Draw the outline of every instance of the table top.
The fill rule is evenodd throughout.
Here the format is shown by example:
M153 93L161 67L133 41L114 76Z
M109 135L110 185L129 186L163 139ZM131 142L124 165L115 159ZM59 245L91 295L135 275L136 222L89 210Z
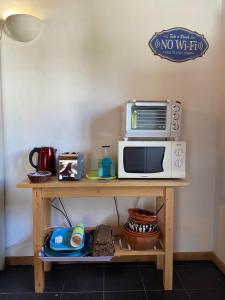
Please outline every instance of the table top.
M78 181L60 181L55 177L51 177L50 180L44 183L31 183L28 178L16 184L16 188L63 188L90 187L88 188L95 187L111 187L109 188L118 187L182 187L190 185L186 180L180 179L125 179L103 180L91 180L84 178Z

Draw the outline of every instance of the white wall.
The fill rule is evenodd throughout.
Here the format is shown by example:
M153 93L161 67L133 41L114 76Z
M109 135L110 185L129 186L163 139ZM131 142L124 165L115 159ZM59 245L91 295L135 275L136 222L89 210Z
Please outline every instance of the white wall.
M2 64L5 138L6 156L6 233L7 255L32 255L31 191L17 190L14 186L32 169L28 162L28 153L34 146L49 145L55 146L59 151L83 151L87 157L86 164L89 168L92 161L101 155L100 146L104 144L111 144L115 156L117 143L120 133L120 108L127 99L166 99L181 100L184 106L183 139L187 141L187 177L190 182L190 186L176 192L175 219L175 251L213 251L214 243L213 235L216 152L216 127L217 107L220 95L219 88L221 77L218 71L222 56L218 49L220 38L220 0L174 0L170 1L138 0L97 0L89 1L67 0L23 1L1 0L0 7L1 14L12 6L27 12L34 10L44 19L44 30L39 38L28 44L17 43L4 35L2 49ZM148 42L155 32L178 26L185 27L205 35L210 47L204 57L184 63L174 63L155 57L148 47ZM101 222L116 222L115 210L112 199L76 199L65 202L74 222L82 220L88 225L95 225ZM127 208L133 205L136 199L120 199L119 208L124 221L127 216ZM148 207L148 199L141 199L140 205ZM54 223L63 221L56 217Z
M2 94L1 85L0 88L0 270L4 268L5 254L5 235L4 237L5 230L4 223L5 225L4 206L4 146L3 141L4 143L3 134L4 133L3 126L3 109ZM0 82L1 80L1 70L0 72ZM1 46L1 40L0 42L0 48ZM1 67L1 61L0 63L0 69ZM0 56L1 54L1 49L0 51Z
M221 95L219 104L218 127L217 151L216 155L217 159L216 170L216 183L215 206L215 220L214 233L215 253L225 264L225 237L224 233L225 223L225 138L224 133L225 125L225 121L224 117L225 113L225 103L224 98L225 92L225 88L224 84L225 80L225 62L224 57L221 61L221 71L220 69L222 84L220 90ZM222 33L221 38L222 44L221 48L221 52L224 56L225 46L225 5L223 1L223 4L221 14L222 14L221 23Z

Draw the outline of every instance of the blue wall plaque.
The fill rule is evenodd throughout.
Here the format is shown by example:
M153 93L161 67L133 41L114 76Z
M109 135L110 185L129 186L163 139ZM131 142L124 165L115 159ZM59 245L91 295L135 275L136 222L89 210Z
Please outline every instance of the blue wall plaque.
M154 54L171 61L176 62L183 62L203 56L207 50L209 46L208 42L203 35L197 33L187 29L179 27L170 29L164 30L155 34L149 41L149 46Z

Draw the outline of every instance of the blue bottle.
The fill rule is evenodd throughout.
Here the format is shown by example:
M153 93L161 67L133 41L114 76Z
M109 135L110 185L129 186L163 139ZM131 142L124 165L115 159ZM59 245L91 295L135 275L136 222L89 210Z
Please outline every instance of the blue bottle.
M112 172L111 171L113 163L111 158L110 158L108 154L108 148L109 150L110 146L102 146L103 150L103 159L99 161L98 168L98 176L101 177L110 177L112 176Z

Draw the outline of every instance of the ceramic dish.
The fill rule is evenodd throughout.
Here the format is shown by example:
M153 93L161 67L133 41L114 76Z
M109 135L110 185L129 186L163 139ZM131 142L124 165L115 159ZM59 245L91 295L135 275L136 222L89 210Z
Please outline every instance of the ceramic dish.
M126 242L126 243L130 245L132 249L137 250L146 250L153 249L157 244L159 240L160 231L156 231L154 234L144 233L139 233L130 231L129 232L125 226L124 225L123 231L124 239Z
M29 179L32 183L41 183L45 182L49 180L51 176L51 172L47 171L37 171L39 172L34 172L30 173L27 175Z
M131 218L130 219L129 217L127 222L129 227L132 231L141 232L150 232L154 231L157 227L157 222L153 222L146 224L142 224L134 222Z
M135 208L132 208L128 209L128 211L130 218L132 218L133 221L140 224L140 223L143 224L152 223L150 222L156 221L157 216L156 215L156 214L150 211L145 209Z
M134 231L130 229L128 223L127 223L125 224L124 225L124 230L125 230L131 234L129 235L140 236L152 236L156 234L158 234L159 230L157 227L155 230L154 230L150 232L142 232Z

